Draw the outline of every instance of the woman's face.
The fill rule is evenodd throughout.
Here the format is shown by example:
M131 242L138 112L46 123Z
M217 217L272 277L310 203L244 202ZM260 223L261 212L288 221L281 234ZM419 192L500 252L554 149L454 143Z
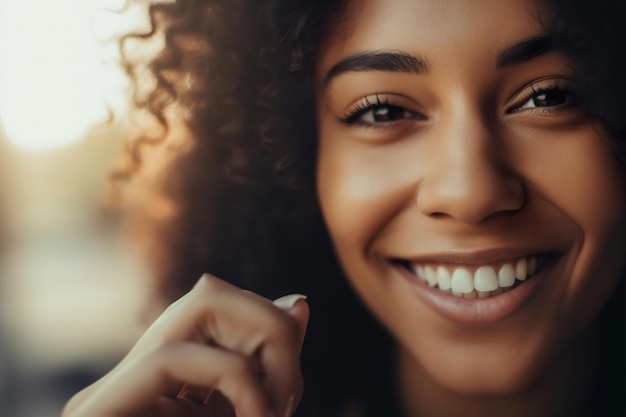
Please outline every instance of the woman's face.
M319 138L318 181L319 200L338 255L352 286L402 345L434 379L449 388L468 393L505 393L520 390L536 379L587 326L609 297L624 266L626 200L622 173L602 139L568 92L575 78L564 56L545 38L532 1L522 0L445 1L441 0L366 0L349 2L345 19L338 19L323 42L317 70Z

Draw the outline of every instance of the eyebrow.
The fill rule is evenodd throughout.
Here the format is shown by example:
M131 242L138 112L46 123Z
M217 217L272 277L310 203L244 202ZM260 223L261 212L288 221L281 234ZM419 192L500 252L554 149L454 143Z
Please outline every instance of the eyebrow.
M331 79L343 73L350 72L381 71L410 73L421 74L429 71L429 67L425 58L400 51L377 51L373 52L366 52L351 56L334 65L328 72L323 80L323 85L328 84ZM521 64L557 49L556 44L546 36L533 36L506 47L496 55L496 68L502 68Z
M413 73L420 74L428 71L428 67L426 60L421 57L402 52L395 51L383 52L375 51L377 52L367 52L351 56L339 62L331 68L324 78L323 84L327 84L333 78L343 73L348 72L379 71Z
M549 38L545 36L534 36L515 43L505 48L497 54L496 63L496 68L502 68L521 64L552 51L556 49L555 43Z

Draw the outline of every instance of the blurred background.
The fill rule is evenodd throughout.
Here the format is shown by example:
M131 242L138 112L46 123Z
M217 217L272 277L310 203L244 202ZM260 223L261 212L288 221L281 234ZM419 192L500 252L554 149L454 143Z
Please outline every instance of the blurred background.
M30 417L57 416L70 395L108 370L132 344L145 325L141 317L149 277L132 246L124 240L116 224L101 221L101 210L111 167L129 130L127 80L118 65L118 52L115 35L148 24L139 6L120 13L124 0L0 0L0 387L0 417Z

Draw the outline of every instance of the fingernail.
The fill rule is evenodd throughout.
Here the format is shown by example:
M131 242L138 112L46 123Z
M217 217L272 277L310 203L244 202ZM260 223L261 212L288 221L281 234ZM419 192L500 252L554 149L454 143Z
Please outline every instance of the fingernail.
M295 401L295 396L293 395L291 395L288 400L284 415L284 417L291 417L294 411Z
M210 280L215 277L214 276L210 274L206 273L203 273L200 278L196 281L195 285L198 285L207 280Z
M288 310L294 307L297 301L301 299L306 301L307 296L300 294L291 294L279 298L273 301L274 305L283 309Z

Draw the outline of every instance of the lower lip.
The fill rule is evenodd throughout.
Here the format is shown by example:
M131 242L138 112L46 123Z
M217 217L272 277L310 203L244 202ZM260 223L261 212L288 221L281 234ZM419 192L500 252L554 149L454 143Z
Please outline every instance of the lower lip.
M458 324L472 326L483 326L497 323L506 319L522 308L531 298L555 262L551 262L542 267L534 276L513 288L496 296L485 298L479 298L469 299L452 295L441 291L436 288L430 286L402 267L397 266L403 276L412 286L419 297L435 312L449 320Z

